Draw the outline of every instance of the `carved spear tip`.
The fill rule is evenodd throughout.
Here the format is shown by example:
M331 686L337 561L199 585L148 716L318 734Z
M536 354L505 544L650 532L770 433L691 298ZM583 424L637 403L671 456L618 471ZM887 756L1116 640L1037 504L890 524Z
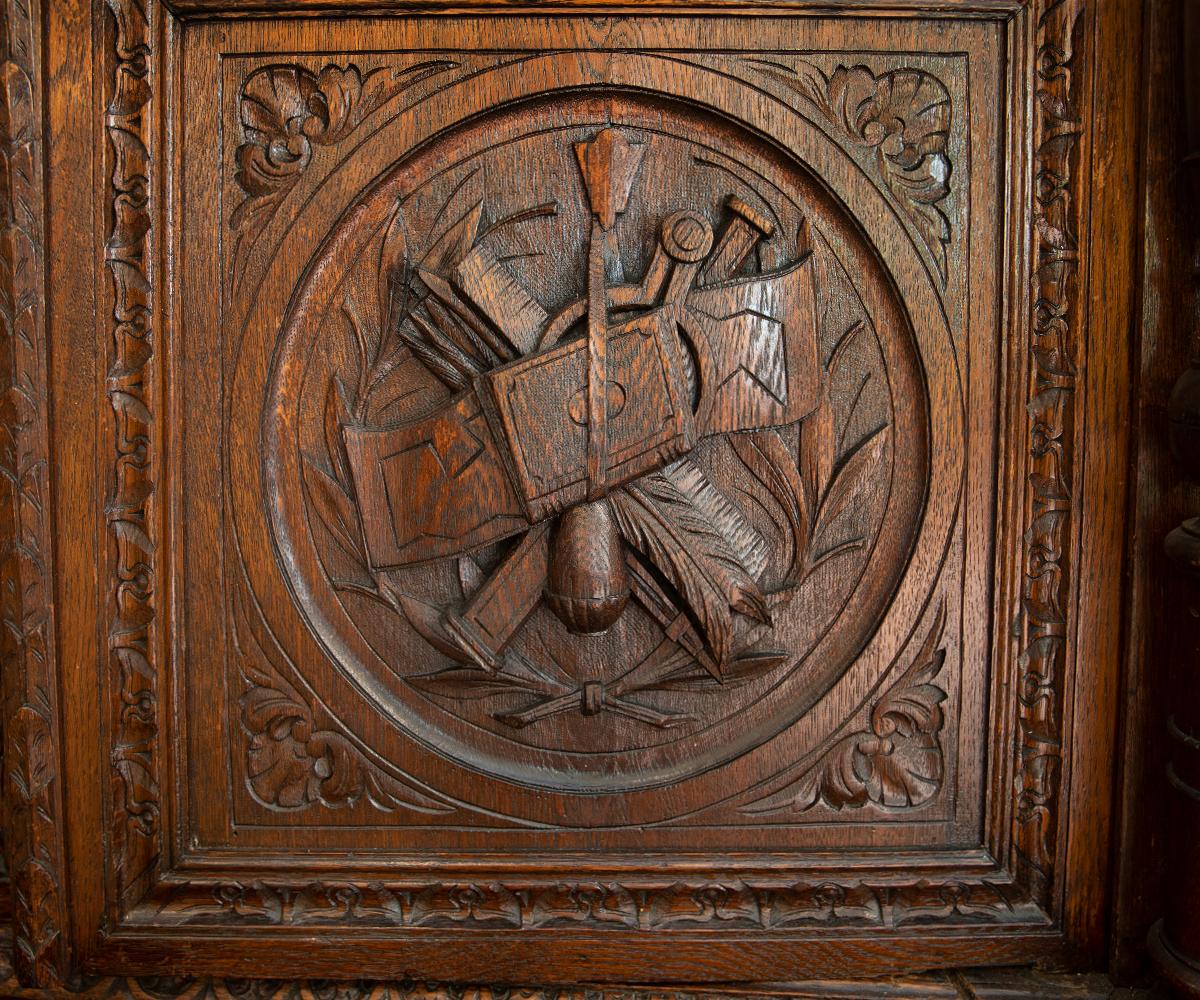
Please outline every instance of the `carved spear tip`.
M611 228L617 216L625 210L636 175L643 157L644 145L630 142L621 130L608 127L596 135L592 140L575 144L575 150L592 211L605 229Z

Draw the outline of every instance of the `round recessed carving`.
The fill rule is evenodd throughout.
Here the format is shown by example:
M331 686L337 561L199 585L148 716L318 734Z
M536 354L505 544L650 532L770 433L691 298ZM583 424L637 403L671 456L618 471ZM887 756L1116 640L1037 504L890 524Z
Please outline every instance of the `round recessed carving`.
M702 776L768 741L804 717L850 667L876 630L903 575L919 529L930 476L927 395L914 335L888 277L848 216L796 160L759 139L685 106L639 98L569 96L493 114L454 129L399 162L353 203L313 258L278 337L263 415L263 485L271 533L297 609L327 654L312 683L335 716L340 691L370 704L383 724L357 736L377 747L392 727L439 757L510 783L561 792L626 793Z

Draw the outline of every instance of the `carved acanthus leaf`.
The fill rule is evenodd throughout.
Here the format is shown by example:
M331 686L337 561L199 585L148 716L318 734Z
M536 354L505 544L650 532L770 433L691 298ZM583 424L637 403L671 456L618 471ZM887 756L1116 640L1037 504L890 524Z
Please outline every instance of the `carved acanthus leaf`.
M947 616L943 605L914 660L895 685L872 708L869 727L842 738L809 770L779 791L743 807L742 812L760 814L792 809L804 811L822 802L833 809L858 808L871 804L890 809L914 808L931 800L940 789L944 774L943 753L939 738L945 720L941 706L948 694L933 682L944 665L945 651L940 645Z
M949 94L943 82L924 70L905 67L876 75L864 65L838 66L829 77L810 63L800 62L793 67L773 62L755 62L758 70L797 93L812 104L840 141L856 147L873 150L878 173L931 255L944 282L947 275L947 248L952 236L949 221L939 204L949 195L952 166L948 150L952 108Z
M342 67L330 65L315 73L297 65L275 65L261 68L248 76L240 93L239 110L244 140L236 152L236 180L249 197L235 211L231 222L236 229L263 211L272 209L310 165L314 146L329 146L342 140L385 102L424 80L457 68L460 63L443 58L419 62L400 70L380 68L365 73L353 64Z
M233 587L235 639L239 666L248 685L241 699L242 721L250 740L246 751L247 785L258 800L277 809L299 809L318 804L329 807L344 807L365 800L381 811L403 809L429 814L452 813L456 807L383 772L368 762L345 736L319 726L312 709L275 661L284 656L260 621L243 580Z

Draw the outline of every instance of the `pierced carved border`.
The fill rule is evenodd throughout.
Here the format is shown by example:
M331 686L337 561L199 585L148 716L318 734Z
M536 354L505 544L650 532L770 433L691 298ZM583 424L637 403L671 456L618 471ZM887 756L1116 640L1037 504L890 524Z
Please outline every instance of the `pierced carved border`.
M63 819L59 773L60 728L54 651L52 543L48 393L44 292L46 269L40 0L9 0L0 11L0 50L3 60L3 114L0 123L0 208L4 224L0 241L0 315L3 321L0 367L4 403L0 425L0 611L3 621L0 649L3 667L5 851L12 886L15 966L22 980L52 987L63 982L66 964Z
M106 0L115 27L105 127L109 143L106 203L108 234L104 257L112 279L112 313L107 319L111 338L106 389L112 410L113 448L106 513L110 536L111 583L108 630L112 699L110 725L113 788L110 821L112 865L122 900L136 893L138 886L154 876L160 849L159 766L159 666L156 660L156 546L157 476L154 369L157 344L154 292L153 189L155 166L154 123L155 64L152 42L153 0Z

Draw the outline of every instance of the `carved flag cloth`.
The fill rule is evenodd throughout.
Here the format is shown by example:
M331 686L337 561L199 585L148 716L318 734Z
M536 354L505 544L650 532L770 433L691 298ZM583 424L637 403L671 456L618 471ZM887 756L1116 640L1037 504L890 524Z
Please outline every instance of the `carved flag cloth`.
M483 374L435 414L385 429L354 425L343 428L359 506L376 514L363 520L371 566L384 569L453 556L529 529L589 497L587 338L578 338L529 353ZM607 484L614 487L659 468L690 451L699 440L712 435L785 425L804 418L816 405L819 377L812 268L810 256L782 271L692 288L675 300L607 329ZM525 345L537 345L547 314L526 304L497 317L494 297L483 315ZM460 269L459 287L469 297L487 263L471 261L472 270Z

